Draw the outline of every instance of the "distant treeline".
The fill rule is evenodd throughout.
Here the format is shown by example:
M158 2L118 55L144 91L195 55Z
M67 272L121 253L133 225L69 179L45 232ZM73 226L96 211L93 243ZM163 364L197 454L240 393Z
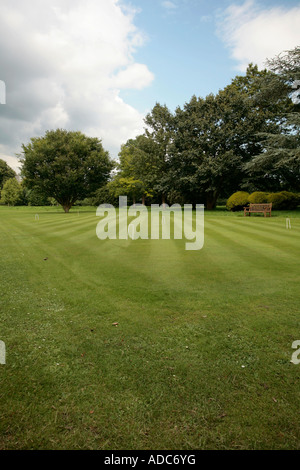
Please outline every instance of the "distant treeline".
M79 132L68 132L64 130L48 131L43 138L32 138L30 144L22 146L23 152L22 183L18 182L13 175L7 175L7 169L0 163L0 178L1 202L7 204L24 204L39 205L60 203L66 212L75 204L94 204L108 203L117 204L119 195L127 195L129 202L154 203L205 204L206 208L213 209L219 200L227 200L230 195L237 192L249 193L266 192L270 194L286 192L300 193L300 91L297 87L300 82L300 46L268 61L266 70L258 70L257 66L250 64L245 75L235 77L230 84L216 94L211 94L204 98L193 96L191 100L171 113L167 106L157 103L145 118L145 129L143 134L129 140L121 146L118 162L113 161L103 148L100 140L84 136Z

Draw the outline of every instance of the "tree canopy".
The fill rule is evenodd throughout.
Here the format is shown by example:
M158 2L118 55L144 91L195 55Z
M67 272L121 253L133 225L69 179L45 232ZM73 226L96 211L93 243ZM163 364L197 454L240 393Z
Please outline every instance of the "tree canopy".
M256 155L247 165L247 170L250 177L257 182L257 185L268 190L274 190L281 189L293 191L299 191L300 187L300 71L300 46L294 49L283 53L268 61L269 68L273 73L273 79L269 81L265 80L261 89L261 95L268 97L269 107L279 103L286 103L285 108L281 113L278 120L279 122L278 131L261 132L260 137L263 151Z
M6 180L7 181L9 179L14 178L16 175L15 171L10 167L9 166L6 162L1 159L0 160L0 190L1 190Z
M113 202L121 195L128 195L131 201L181 203L205 203L207 208L214 209L219 198L225 198L237 191L300 191L300 46L267 61L267 69L262 70L250 63L245 74L236 76L228 86L214 94L203 97L192 96L190 100L172 112L164 105L157 103L144 119L145 126L144 133L128 141L121 146L118 164L114 164L99 139L88 137L79 132L68 132L64 130L48 131L44 137L32 138L28 145L23 145L23 169L24 185L31 190L31 198L34 204L42 197L55 199L67 212L76 201L88 198L92 201L101 201L107 197ZM12 176L9 169L0 160L0 188L4 180ZM111 171L115 166L117 172L110 178Z
M205 203L207 208L214 208L218 197L230 194L236 190L237 181L242 186L247 184L247 174L244 166L256 155L262 151L262 146L259 132L279 132L277 120L279 111L282 107L282 103L271 106L266 106L264 101L256 99L262 83L272 75L265 70L259 71L257 67L250 64L244 76L237 76L224 90L220 90L216 95L211 94L204 98L193 97L183 108L176 108L176 131L171 152L171 166L173 173L173 178L179 190L187 194L191 202L196 203L200 196Z
M23 201L24 203L24 192L22 186L17 180L14 176L13 178L7 179L4 184L1 193L1 201L5 204L13 206L22 204Z
M238 190L262 190L299 189L299 137L297 129L297 121L294 114L296 105L291 102L291 87L299 69L299 47L276 60L270 61L269 69L259 70L256 65L249 64L245 75L236 76L230 84L216 94L210 94L204 98L195 96L172 114L165 105L156 103L151 112L145 118L145 131L143 135L127 142L122 148L120 155L119 175L127 178L132 177L141 181L154 198L160 197L164 200L186 202L194 204L204 202L207 208L214 208L219 197L226 197Z
M114 165L108 154L104 149L99 139L86 136L80 132L72 132L61 129L47 131L44 137L32 138L28 145L22 145L23 152L22 161L22 174L25 178L24 183L29 189L34 188L38 189L40 193L55 199L63 208L67 212L78 199L82 199L91 195L100 187L107 182Z

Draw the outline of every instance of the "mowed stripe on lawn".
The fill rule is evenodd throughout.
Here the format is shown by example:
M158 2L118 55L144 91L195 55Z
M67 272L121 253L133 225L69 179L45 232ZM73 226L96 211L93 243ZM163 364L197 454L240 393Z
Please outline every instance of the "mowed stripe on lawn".
M1 209L1 266L3 294L1 299L0 338L7 344L7 365L0 370L1 391L0 448L82 448L109 449L154 448L177 449L213 448L299 448L300 436L297 414L299 407L299 367L290 363L293 340L299 339L299 238L299 222L293 221L292 230L285 229L285 217L268 220L258 217L246 219L232 213L225 217L208 212L205 218L205 243L201 251L185 251L185 240L99 240L96 235L97 211L65 214L40 212L38 221L28 210Z

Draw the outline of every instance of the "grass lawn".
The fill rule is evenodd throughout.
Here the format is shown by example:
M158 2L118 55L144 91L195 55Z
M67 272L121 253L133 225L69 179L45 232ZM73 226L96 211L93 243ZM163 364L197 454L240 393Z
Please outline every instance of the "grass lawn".
M239 449L300 449L299 407L300 403L300 365L291 363L293 341L300 340L300 237L300 211L274 212L271 219L260 216L243 217L242 213L229 213L222 209L205 213L205 243L201 251L184 251L184 240L99 240L96 236L96 208L74 208L68 215L56 208L0 207L0 267L1 271L0 338L6 345L6 365L0 365L0 449L148 449L152 450ZM286 228L286 216L291 220L291 229Z

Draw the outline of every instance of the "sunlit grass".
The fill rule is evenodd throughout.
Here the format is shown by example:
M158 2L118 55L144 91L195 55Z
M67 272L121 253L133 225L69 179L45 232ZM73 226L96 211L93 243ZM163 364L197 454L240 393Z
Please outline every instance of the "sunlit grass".
M66 215L58 208L0 208L0 264L1 268L0 339L6 343L7 361L0 368L0 449L300 449L299 416L299 389L300 365L291 364L292 342L300 338L299 303L300 222L299 211L273 213L271 219L258 216L245 217L222 210L205 212L205 244L201 251L185 251L184 240L99 240L96 236L97 219L94 208L74 208ZM286 216L291 220L291 229L286 229Z

